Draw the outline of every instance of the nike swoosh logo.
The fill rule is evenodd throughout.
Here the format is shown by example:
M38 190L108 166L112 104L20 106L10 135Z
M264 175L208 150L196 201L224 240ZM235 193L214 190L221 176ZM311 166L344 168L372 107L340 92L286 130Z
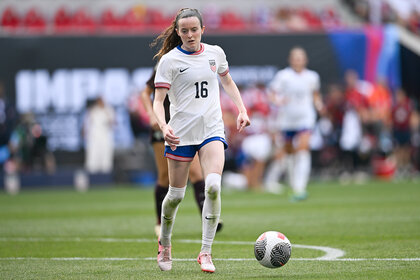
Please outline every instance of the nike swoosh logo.
M188 66L187 68L181 69L180 68L180 73L182 73L188 69L190 68Z
M216 218L210 218L206 216L205 215L205 219L209 220L214 219Z

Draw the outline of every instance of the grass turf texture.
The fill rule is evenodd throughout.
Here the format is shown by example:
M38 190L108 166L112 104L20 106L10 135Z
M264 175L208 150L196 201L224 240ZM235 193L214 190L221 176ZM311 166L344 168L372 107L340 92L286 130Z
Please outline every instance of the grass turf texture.
M68 190L25 191L15 197L0 193L0 279L277 279L419 279L420 269L420 182L375 182L354 186L341 186L335 183L314 183L310 185L310 195L308 200L300 203L290 203L286 195L277 196L263 193L222 191L222 216L225 226L222 232L217 234L216 241L244 241L253 242L263 231L274 230L283 232L293 244L324 246L340 249L346 252L344 259L371 259L355 261L335 261L301 260L324 256L322 251L293 247L291 260L284 267L277 269L266 269L254 260L252 243L240 245L217 243L213 246L213 258L238 258L251 259L242 261L216 260L216 273L211 275L202 273L196 261L174 261L172 272L160 272L155 261L157 249L153 228L155 222L153 190L124 186L117 186L111 189L93 190L83 194ZM173 259L196 259L200 248L200 243L184 243L180 239L201 240L201 222L190 187L178 212L173 235ZM415 258L418 260L383 260L390 258ZM128 258L125 260L112 260L108 258ZM75 261L75 257L85 258Z

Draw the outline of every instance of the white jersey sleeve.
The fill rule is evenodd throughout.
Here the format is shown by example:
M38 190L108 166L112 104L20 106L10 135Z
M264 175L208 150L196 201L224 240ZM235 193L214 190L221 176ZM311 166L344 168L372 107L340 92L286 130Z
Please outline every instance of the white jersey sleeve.
M169 59L164 55L159 62L156 70L156 74L154 82L156 88L165 88L170 89L173 79L173 68Z
M282 88L282 76L283 76L281 71L278 71L271 82L270 82L269 86L269 90L276 92L277 94L281 94Z
M219 53L219 57L218 58L219 61L218 66L217 73L222 76L226 75L229 71L228 63L226 57L225 53L222 48L216 45L217 46L214 46Z

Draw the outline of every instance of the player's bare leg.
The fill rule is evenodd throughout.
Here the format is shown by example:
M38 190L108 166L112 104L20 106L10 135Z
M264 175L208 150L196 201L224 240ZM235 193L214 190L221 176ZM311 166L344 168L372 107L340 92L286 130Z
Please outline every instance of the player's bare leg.
M163 142L156 142L152 144L154 152L154 156L157 167L157 180L154 193L156 212L157 221L154 229L157 237L159 238L160 234L161 224L161 214L162 204L165 197L168 191L169 182L168 177L168 164L166 158L163 156L165 147Z

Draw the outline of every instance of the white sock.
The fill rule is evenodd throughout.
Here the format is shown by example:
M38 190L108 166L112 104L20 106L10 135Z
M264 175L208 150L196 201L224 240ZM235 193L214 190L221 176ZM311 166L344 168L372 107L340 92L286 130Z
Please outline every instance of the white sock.
M309 151L305 150L299 150L295 155L294 181L294 187L293 189L295 194L303 194L306 192L307 182L308 184L311 168L311 155Z
M290 187L293 189L295 188L295 178L294 180L295 174L295 155L293 154L287 154L285 158L286 161L287 173Z
M171 246L171 235L176 214L180 203L184 197L186 189L186 186L182 188L178 188L169 186L168 192L164 199L162 204L161 227L160 241L163 246Z
M278 182L281 176L284 172L286 167L286 163L284 158L280 158L282 159L277 159L271 162L267 169L267 172L265 178L265 184L275 183L279 183Z
M220 195L221 191L221 175L214 173L210 173L205 180L205 199L203 207L202 216L202 245L201 252L211 253L211 247L213 242L217 227L220 215L221 209L221 199Z

